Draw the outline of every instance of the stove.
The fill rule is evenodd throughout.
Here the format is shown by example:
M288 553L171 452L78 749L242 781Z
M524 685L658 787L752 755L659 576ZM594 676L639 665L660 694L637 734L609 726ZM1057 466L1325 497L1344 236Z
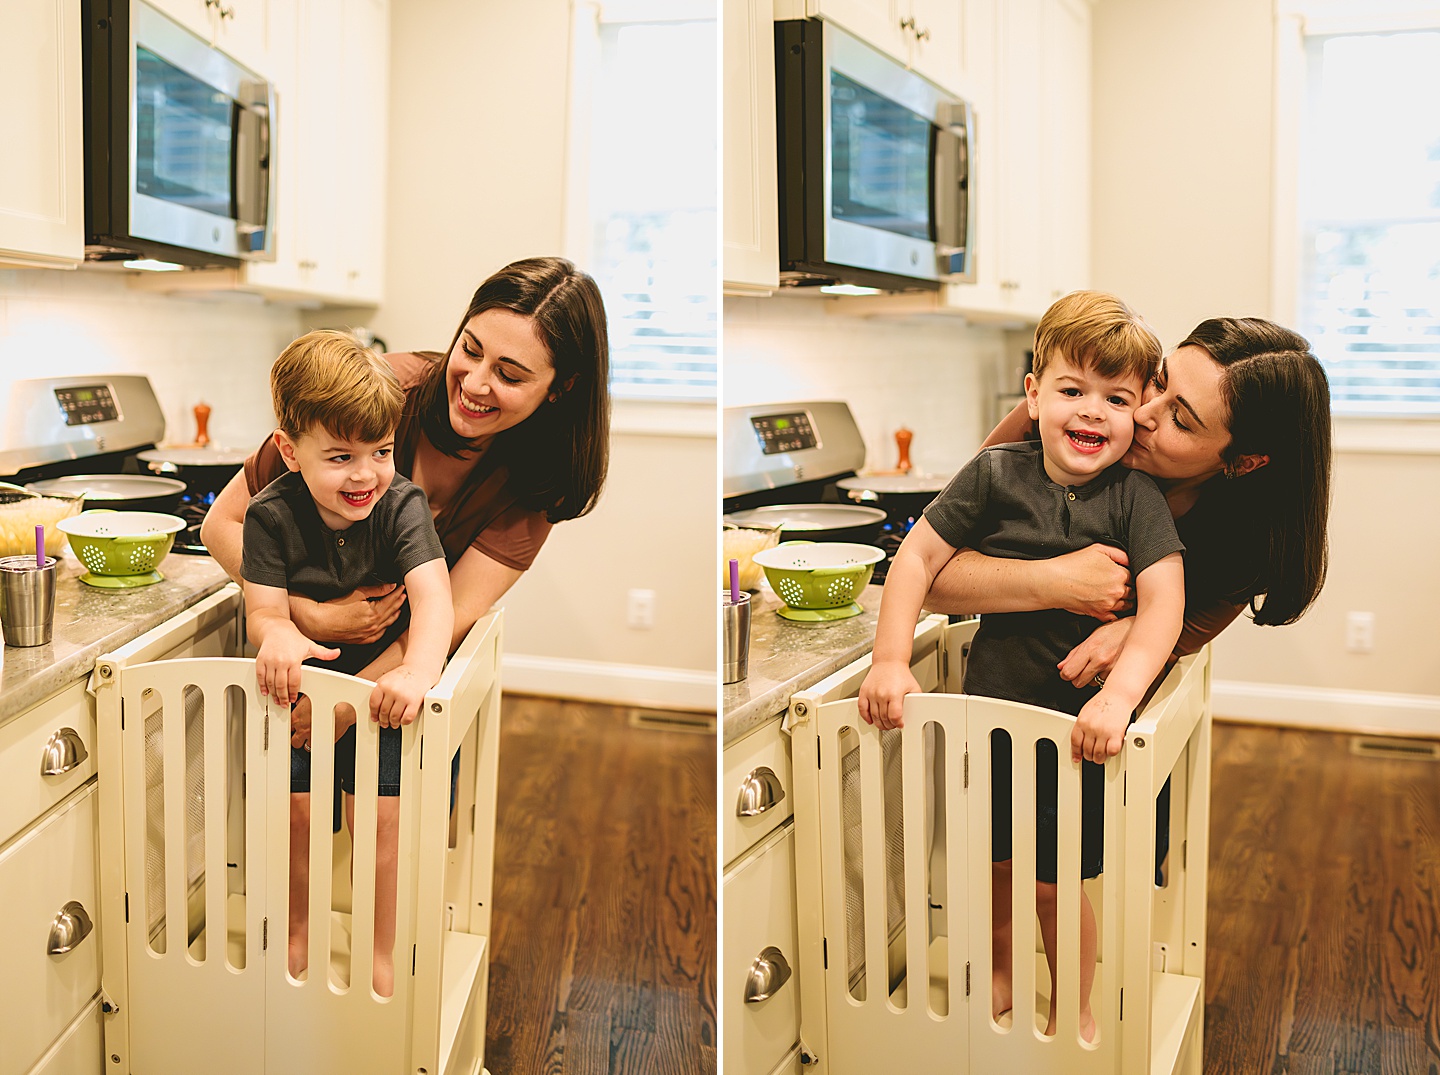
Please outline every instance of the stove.
M835 483L855 475L865 463L866 448L848 404L837 401L813 401L725 408L722 419L723 455L723 510L726 514L775 504L854 503ZM912 515L889 511L875 544L886 552L886 559L875 566L872 583L883 584L889 564L915 520Z
M0 480L16 485L78 474L152 474L138 455L162 442L167 425L149 379L139 375L97 375L74 377L43 378L13 382L5 406L5 421L0 433ZM208 554L200 538L200 524L218 492L218 473L200 481L188 473L181 476L188 486L174 514L186 520L187 528L177 534L171 552L195 555Z

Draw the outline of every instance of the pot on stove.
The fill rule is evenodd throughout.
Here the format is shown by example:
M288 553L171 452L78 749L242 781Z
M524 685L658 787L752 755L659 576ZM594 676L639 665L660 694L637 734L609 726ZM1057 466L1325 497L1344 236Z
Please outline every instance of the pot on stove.
M886 519L886 513L878 508L836 504L780 504L753 508L724 515L723 521L741 526L758 525L780 528L780 542L796 540L874 544Z

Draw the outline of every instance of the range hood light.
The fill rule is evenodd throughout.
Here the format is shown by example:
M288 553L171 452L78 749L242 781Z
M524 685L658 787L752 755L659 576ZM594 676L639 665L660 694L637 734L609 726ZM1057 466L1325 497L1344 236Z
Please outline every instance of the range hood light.
M136 259L123 262L124 267L131 269L162 272L175 271L180 271L185 267L176 263L150 259Z
M854 296L864 296L880 294L882 290L878 288L847 284L822 285L819 290L824 294Z

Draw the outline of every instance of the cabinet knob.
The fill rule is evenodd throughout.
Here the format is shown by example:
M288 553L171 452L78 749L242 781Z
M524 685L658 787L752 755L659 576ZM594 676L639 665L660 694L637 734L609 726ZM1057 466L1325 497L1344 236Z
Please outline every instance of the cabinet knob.
M931 34L928 28L921 29L917 28L914 31L917 41L929 41Z
M69 901L56 915L51 927L46 951L52 955L62 954L70 951L80 944L93 930L92 920L82 905L77 901Z
M747 972L743 1001L748 1004L760 1003L774 995L791 977L792 971L782 952L776 946L767 946L756 958Z
M900 20L899 24L900 30L907 30L914 33L916 29L916 20L912 17L905 17Z
M45 776L54 776L61 775L76 768L89 757L81 736L71 727L63 727L51 734L43 749L41 774Z
M775 806L785 798L785 790L777 774L771 768L762 765L748 773L741 783L735 814L740 817L750 817L762 814Z

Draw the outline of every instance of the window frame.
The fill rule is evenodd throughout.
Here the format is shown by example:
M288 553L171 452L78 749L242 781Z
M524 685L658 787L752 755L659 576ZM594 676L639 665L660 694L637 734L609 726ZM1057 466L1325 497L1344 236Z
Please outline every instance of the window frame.
M600 34L602 22L686 22L713 19L717 24L717 49L719 37L719 13L715 0L572 0L572 10L566 140L567 154L562 232L565 255L583 268L590 259L590 132L593 128L589 89L600 63ZM720 214L717 191L716 262L716 391L714 399L696 400L612 396L611 433L646 435L714 437L717 429L715 415L722 389L723 319L720 315L721 271L719 252L721 248ZM716 130L719 129L721 103L717 92Z
M1306 108L1307 37L1330 35L1440 30L1440 8L1409 0L1275 0L1273 139L1271 218L1271 308L1280 324L1298 325L1302 256L1299 206L1302 128ZM1413 454L1440 454L1440 415L1336 415L1333 419L1335 448L1340 451Z

